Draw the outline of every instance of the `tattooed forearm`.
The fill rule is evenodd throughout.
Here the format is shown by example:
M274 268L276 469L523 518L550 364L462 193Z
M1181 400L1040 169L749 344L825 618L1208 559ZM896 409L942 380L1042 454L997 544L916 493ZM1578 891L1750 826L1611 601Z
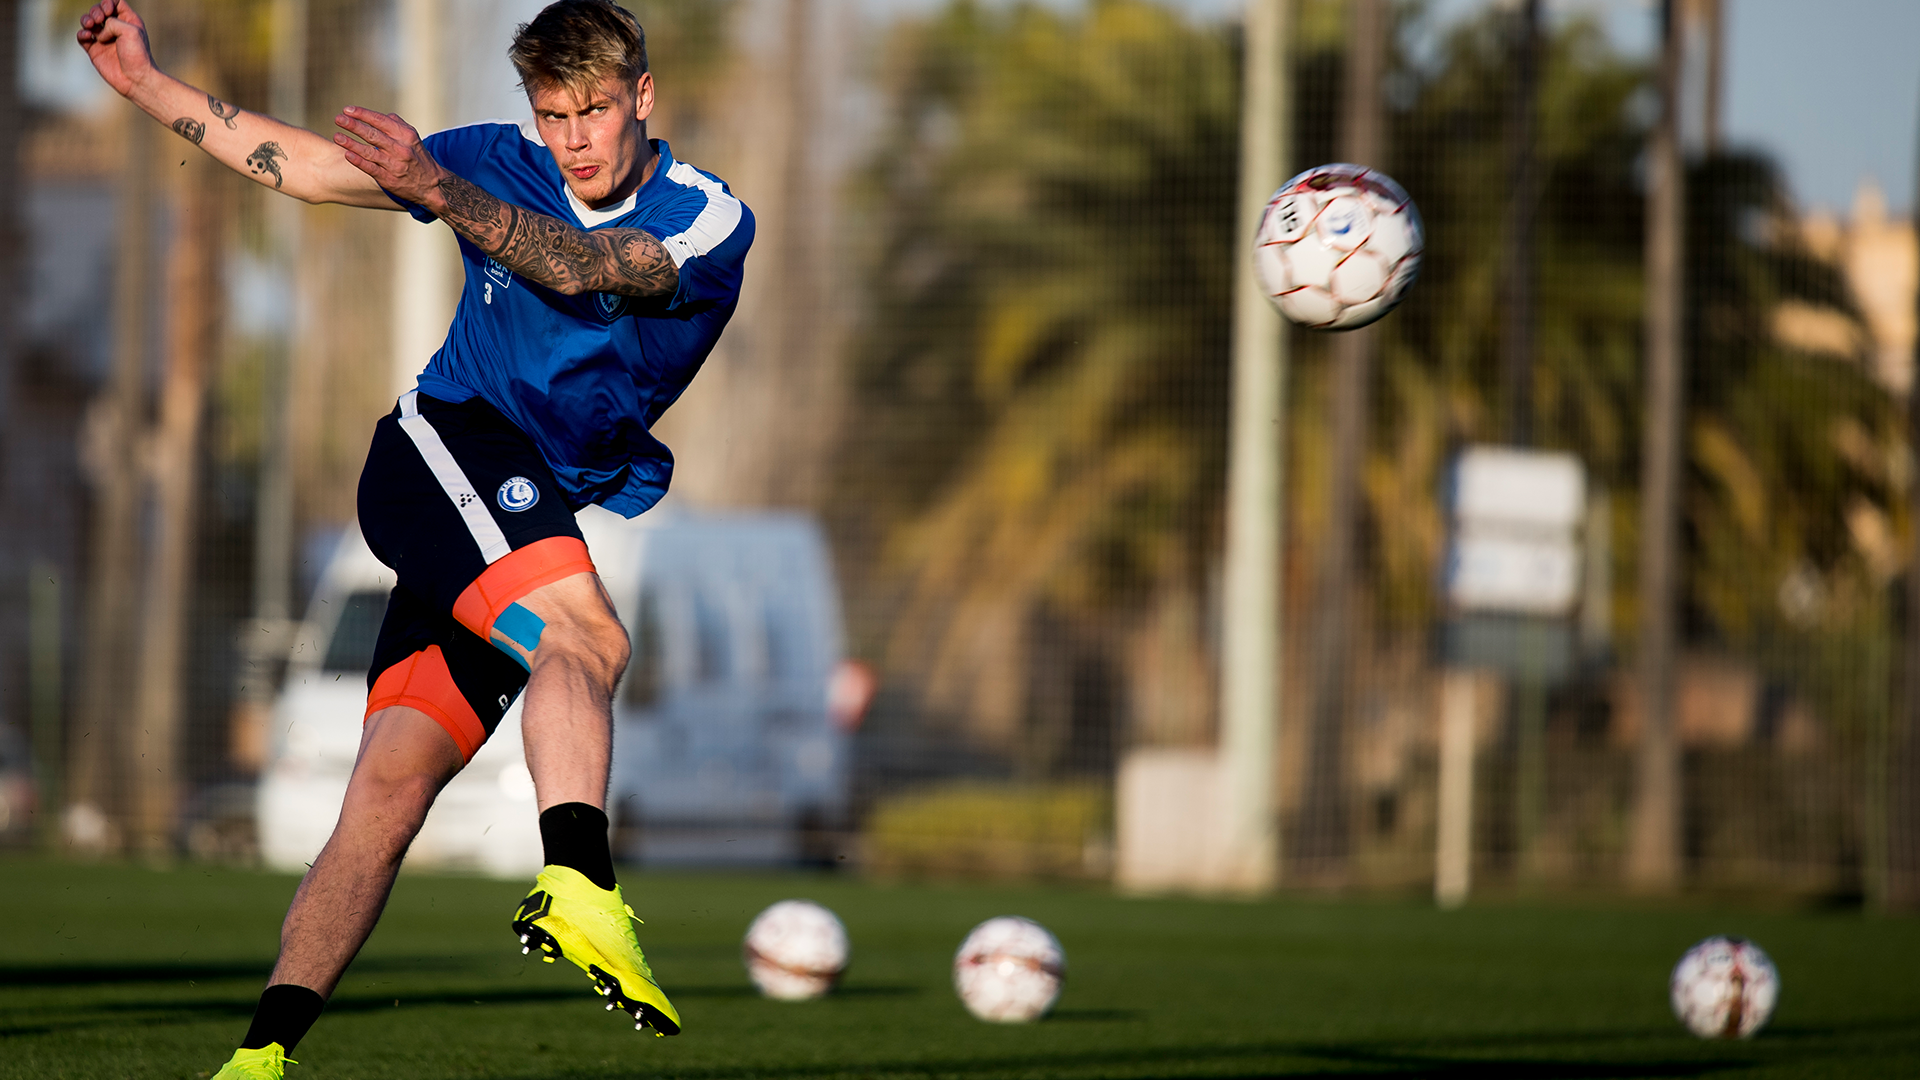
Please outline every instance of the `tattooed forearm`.
M567 294L601 292L640 296L671 294L678 286L678 270L657 238L641 229L605 229L589 232L502 201L464 179L450 175L437 185L447 202L441 217L495 260L530 280Z
M227 128L231 130L238 129L234 119L240 111L238 107L220 100L209 93L208 98L209 108L214 116L224 121Z
M505 204L476 186L457 177L450 176L438 185L448 202L448 213L444 215L450 222L469 222L475 226L504 224L503 211Z
M246 159L246 163L255 175L271 174L274 179L274 185L277 189L281 187L284 179L279 161L288 157L287 153L277 142L268 141L260 144Z
M176 134L197 145L201 144L206 130L204 123L188 117L177 118L170 127Z
M609 237L613 247L613 256L623 277L646 284L653 293L672 294L678 289L678 270L664 247L658 239L646 231L637 229L617 230L618 235Z

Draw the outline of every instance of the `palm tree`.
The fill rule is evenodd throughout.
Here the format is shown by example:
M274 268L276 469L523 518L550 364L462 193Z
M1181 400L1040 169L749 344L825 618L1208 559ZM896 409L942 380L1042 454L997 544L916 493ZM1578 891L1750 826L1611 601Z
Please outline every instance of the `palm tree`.
M1231 36L1137 0L1107 0L1074 15L1032 5L996 10L963 2L897 32L888 49L892 120L860 200L872 219L872 315L856 360L854 426L842 459L838 524L856 563L886 566L896 607L868 627L893 665L923 673L928 706L966 717L972 731L1046 772L1074 747L1095 768L1112 744L1113 672L1135 633L1159 615L1194 624L1217 527L1224 434L1237 85ZM1169 697L1174 726L1205 722L1205 691ZM1191 633L1173 650L1191 662L1198 643Z
M1228 287L1238 248L1232 225L1237 100L1234 37L1141 0L1105 0L1071 13L1034 5L989 9L963 0L892 33L881 72L888 110L879 147L854 196L868 283L831 517L853 604L857 651L884 660L921 715L949 722L1038 774L1104 766L1120 723L1135 741L1203 742L1212 718L1208 585L1219 545L1226 419ZM1838 718L1867 708L1842 652L1804 648L1823 632L1874 635L1874 565L1860 544L1864 521L1897 534L1904 524L1892 498L1898 416L1858 359L1797 352L1773 334L1774 314L1787 299L1857 322L1837 277L1800 247L1782 186L1761 159L1719 154L1689 177L1690 386L1685 445L1683 623L1688 639L1726 641ZM1370 535L1359 537L1355 620L1373 623L1372 648L1418 649L1438 612L1432 574L1445 542L1437 479L1456 446L1501 437L1499 286L1507 186L1505 92L1514 55L1497 14L1459 26L1427 59L1392 58L1388 160L1423 212L1430 237L1421 283L1379 330L1376 391L1361 478ZM1596 25L1573 21L1545 41L1538 93L1538 283L1531 407L1538 446L1576 451L1616 502L1617 624L1628 625L1641 430L1644 122L1636 105L1649 73L1613 51ZM1289 497L1310 508L1324 497L1326 340L1303 337ZM1335 95L1304 92L1329 80L1337 37L1299 64L1301 155L1330 155ZM1781 585L1811 580L1824 602L1815 616L1782 612ZM1301 513L1292 560L1310 566L1323 534Z

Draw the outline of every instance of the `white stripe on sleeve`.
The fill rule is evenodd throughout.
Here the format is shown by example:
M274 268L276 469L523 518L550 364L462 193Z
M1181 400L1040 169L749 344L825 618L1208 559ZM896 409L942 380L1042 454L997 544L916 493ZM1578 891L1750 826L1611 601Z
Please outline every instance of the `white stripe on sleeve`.
M405 393L400 399L402 415L400 423L464 520L486 563L490 565L510 552L510 547L497 523L436 431L418 409L418 390Z
M704 255L729 237L741 221L743 215L741 202L725 191L721 184L684 162L676 161L666 174L668 179L683 186L696 188L705 193L708 202L685 231L663 238L661 243L678 269L690 258Z

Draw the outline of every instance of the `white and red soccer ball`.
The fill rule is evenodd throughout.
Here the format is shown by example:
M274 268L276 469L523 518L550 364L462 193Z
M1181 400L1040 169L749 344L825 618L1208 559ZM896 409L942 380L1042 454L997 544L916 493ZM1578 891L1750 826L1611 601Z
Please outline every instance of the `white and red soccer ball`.
M1776 1005L1780 986L1778 974L1767 954L1751 942L1738 937L1716 936L1703 940L1687 951L1673 970L1670 981L1670 997L1674 1014L1688 1029L1701 1038L1720 1039L1749 1038L1767 1023Z
M981 1020L1003 1023L1030 1022L1046 1014L1058 998L1064 978L1066 958L1059 941L1039 923L1017 916L1000 916L981 923L967 936L954 957L953 968L955 990L968 1010Z
M1350 330L1374 322L1396 307L1417 275L1424 248L1424 229L1418 210L1404 190L1386 174L1356 165L1328 164L1304 171L1277 190L1267 205L1255 240L1255 276L1270 301L1291 321L1313 329Z
M767 908L751 923L742 945L743 956L750 978L765 997L786 1001L803 1001L820 997L832 990L847 967L850 949L845 927L830 910L807 900L784 900Z

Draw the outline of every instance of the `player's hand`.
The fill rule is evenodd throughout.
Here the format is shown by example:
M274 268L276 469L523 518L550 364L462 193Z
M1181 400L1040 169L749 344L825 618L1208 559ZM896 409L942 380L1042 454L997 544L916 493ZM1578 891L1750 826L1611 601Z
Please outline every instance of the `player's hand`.
M393 194L431 209L438 194L438 184L447 174L424 146L416 129L396 115L382 113L356 106L348 106L334 119L341 132L334 135L334 142L341 147L348 161Z
M136 85L155 72L144 22L125 0L100 0L82 16L77 40L100 75L119 95L128 96Z

